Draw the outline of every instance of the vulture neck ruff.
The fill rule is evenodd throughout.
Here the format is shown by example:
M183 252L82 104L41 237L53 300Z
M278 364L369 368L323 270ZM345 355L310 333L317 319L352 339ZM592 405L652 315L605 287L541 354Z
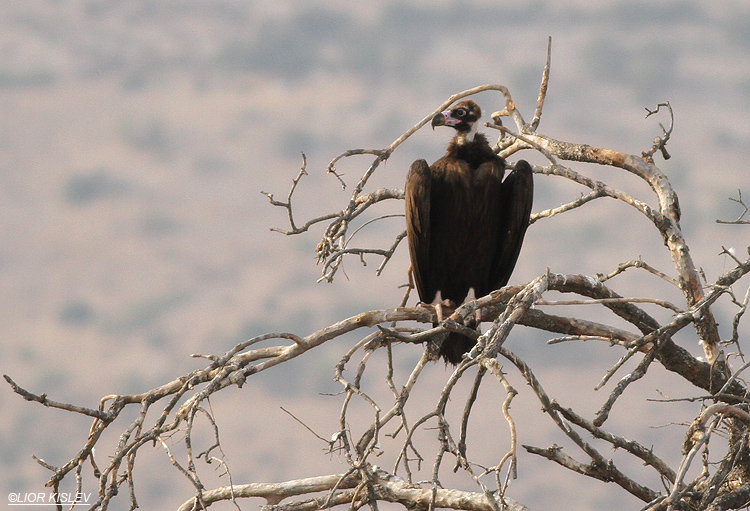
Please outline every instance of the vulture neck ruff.
M503 160L498 156L492 150L486 138L483 134L475 132L471 140L469 140L460 133L457 134L449 145L445 157L455 160L464 161L471 169L475 169L484 163L494 161L499 161L502 169L505 165Z
M469 131L460 131L455 135L454 140L457 145L462 145L473 142L477 133L478 127L476 122L471 124Z

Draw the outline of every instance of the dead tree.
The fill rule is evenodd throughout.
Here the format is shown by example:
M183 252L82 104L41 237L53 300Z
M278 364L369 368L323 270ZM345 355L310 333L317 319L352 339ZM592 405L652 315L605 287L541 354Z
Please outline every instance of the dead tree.
M548 419L581 451L573 454L556 445L544 448L522 445L525 450L584 476L612 483L643 501L643 509L738 509L750 504L749 403L743 373L750 365L742 355L740 325L750 299L750 287L739 293L740 280L750 271L750 259L724 249L734 267L710 283L703 282L680 226L680 204L667 176L655 165L655 155L668 159L667 145L673 130L672 108L667 102L646 113L670 116L648 150L636 155L553 139L538 132L549 78L549 51L535 111L528 123L503 85L483 85L453 95L385 148L348 150L333 159L326 170L345 183L336 170L337 161L357 155L374 155L344 207L300 224L293 214L294 193L307 172L305 162L283 202L266 193L272 205L286 209L290 227L278 231L298 236L319 224L327 225L316 251L323 270L321 280L333 280L346 257L382 257L378 274L393 256L406 234L397 232L390 246L379 248L354 246L351 235L377 218L362 221L386 201L402 200L404 192L398 187L368 191L368 180L402 143L453 102L480 92L497 91L502 107L485 127L499 131L496 149L506 159L525 149L543 154L548 164L533 168L537 179L562 178L582 186L583 194L558 207L534 213L532 224L585 206L601 198L612 198L639 212L645 227L658 230L673 267L661 270L640 259L627 261L603 275L557 274L552 263L548 271L524 285L506 287L463 304L435 328L434 310L409 305L409 288L399 307L364 312L307 335L274 332L258 335L219 355L205 356L206 366L149 391L128 395L107 395L93 408L53 401L48 395L30 393L5 376L12 389L26 399L93 418L87 440L63 467L44 464L52 473L47 485L57 491L64 481L73 481L78 492L93 487L97 499L89 508L105 510L120 493L136 508L137 453L148 446L163 448L174 466L194 487L194 495L186 495L181 511L205 509L215 502L263 497L269 509L296 511L322 509L342 504L377 509L378 502L396 502L410 509L447 508L473 510L525 509L506 496L516 473L521 435L509 406L518 394L511 381L528 383ZM362 337L345 352L332 372L342 389L339 428L330 438L318 437L347 461L348 471L277 483L228 481L226 486L208 489L202 481L203 461L222 465L230 477L231 467L222 454L217 423L207 403L211 395L230 387L241 387L247 379L355 330ZM577 403L561 404L542 384L530 365L504 344L517 324L557 335L553 342L597 339L619 348L622 357L602 376L601 389L630 361L638 361L634 370L621 377L592 418L575 411ZM686 381L697 394L687 396L695 405L695 420L684 428L682 462L672 467L652 447L605 430L605 423L621 396L656 363ZM418 412L410 395L435 357L435 344L479 309L488 324L474 348L434 391L427 411ZM494 380L507 446L490 464L476 462L469 428L478 392ZM615 292L616 281L626 274L636 278L647 273L657 276L664 287L680 289L685 304L675 306L659 296L627 297ZM591 177L576 167L580 161L630 173L647 183L653 193L648 202ZM643 485L594 446L594 439L628 454L660 478L661 487ZM626 327L548 312L558 305L591 305L611 311ZM422 356L400 383L394 367L394 350L423 346ZM390 399L374 398L363 377L375 371L370 363L377 355L383 358L386 370L372 375L390 388ZM719 301L735 310L730 339L722 340L711 309ZM210 424L216 441L198 454L193 447L193 426L198 422ZM447 467L462 472L474 487L473 491L454 490L441 483ZM696 357L672 338L685 328L692 329L705 357ZM105 430L121 432L115 449L108 452L93 452ZM642 307L647 302L673 311L670 322L658 321ZM180 431L185 454L176 456L164 438ZM396 447L388 453L391 466L375 465L387 437ZM708 444L721 431L727 445L708 454ZM364 402L370 417L357 421L350 409ZM464 408L458 421L448 418L451 404ZM429 453L419 446L421 438L430 437L435 447ZM137 418L129 422L120 415L127 409L138 408ZM469 393L462 397L455 389L467 379ZM688 476L690 466L703 465L699 476ZM571 296L566 301L549 298L552 291ZM85 478L83 467L90 464L94 475ZM510 118L513 130L502 125L502 118ZM735 201L746 209L741 194ZM734 224L748 223L741 215Z

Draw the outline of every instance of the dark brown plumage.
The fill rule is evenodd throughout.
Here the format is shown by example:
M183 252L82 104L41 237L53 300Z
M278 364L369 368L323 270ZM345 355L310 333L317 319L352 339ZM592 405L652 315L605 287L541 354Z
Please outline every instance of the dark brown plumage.
M480 107L473 100L466 100L433 117L432 126L449 125L458 132L449 145L446 154L430 166L422 159L415 161L409 171L405 187L407 232L413 277L422 303L437 303L438 292L442 301L449 300L457 306L463 303L471 287L476 297L483 296L507 283L514 268L529 221L533 197L532 167L525 161L519 161L503 182L506 162L493 151L484 135L476 132L477 122L481 115ZM458 333L451 333L443 342L440 353L447 363L457 364L465 353L473 347L474 341ZM474 327L476 322L470 321L468 326Z

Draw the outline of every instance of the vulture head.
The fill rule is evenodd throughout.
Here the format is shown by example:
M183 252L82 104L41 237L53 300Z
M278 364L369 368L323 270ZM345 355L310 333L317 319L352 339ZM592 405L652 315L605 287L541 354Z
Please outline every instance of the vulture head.
M431 123L433 129L437 126L449 126L454 128L457 132L458 137L467 141L472 141L478 126L478 121L481 116L481 110L478 104L472 100L463 100L450 108L434 116Z

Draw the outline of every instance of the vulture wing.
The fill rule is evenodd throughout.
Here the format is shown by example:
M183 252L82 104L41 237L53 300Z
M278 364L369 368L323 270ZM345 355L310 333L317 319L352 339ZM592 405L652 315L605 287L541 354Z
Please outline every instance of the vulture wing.
M431 281L429 273L430 225L431 175L430 167L424 159L419 159L412 164L407 175L405 190L407 237L412 265L412 272L421 302L431 303L436 293L435 283Z
M507 284L515 265L520 252L524 236L529 224L529 220L533 201L533 183L532 170L529 164L523 160L519 160L516 164L514 169L503 182L501 194L499 233L497 251L493 260L491 277L492 289L497 289Z

